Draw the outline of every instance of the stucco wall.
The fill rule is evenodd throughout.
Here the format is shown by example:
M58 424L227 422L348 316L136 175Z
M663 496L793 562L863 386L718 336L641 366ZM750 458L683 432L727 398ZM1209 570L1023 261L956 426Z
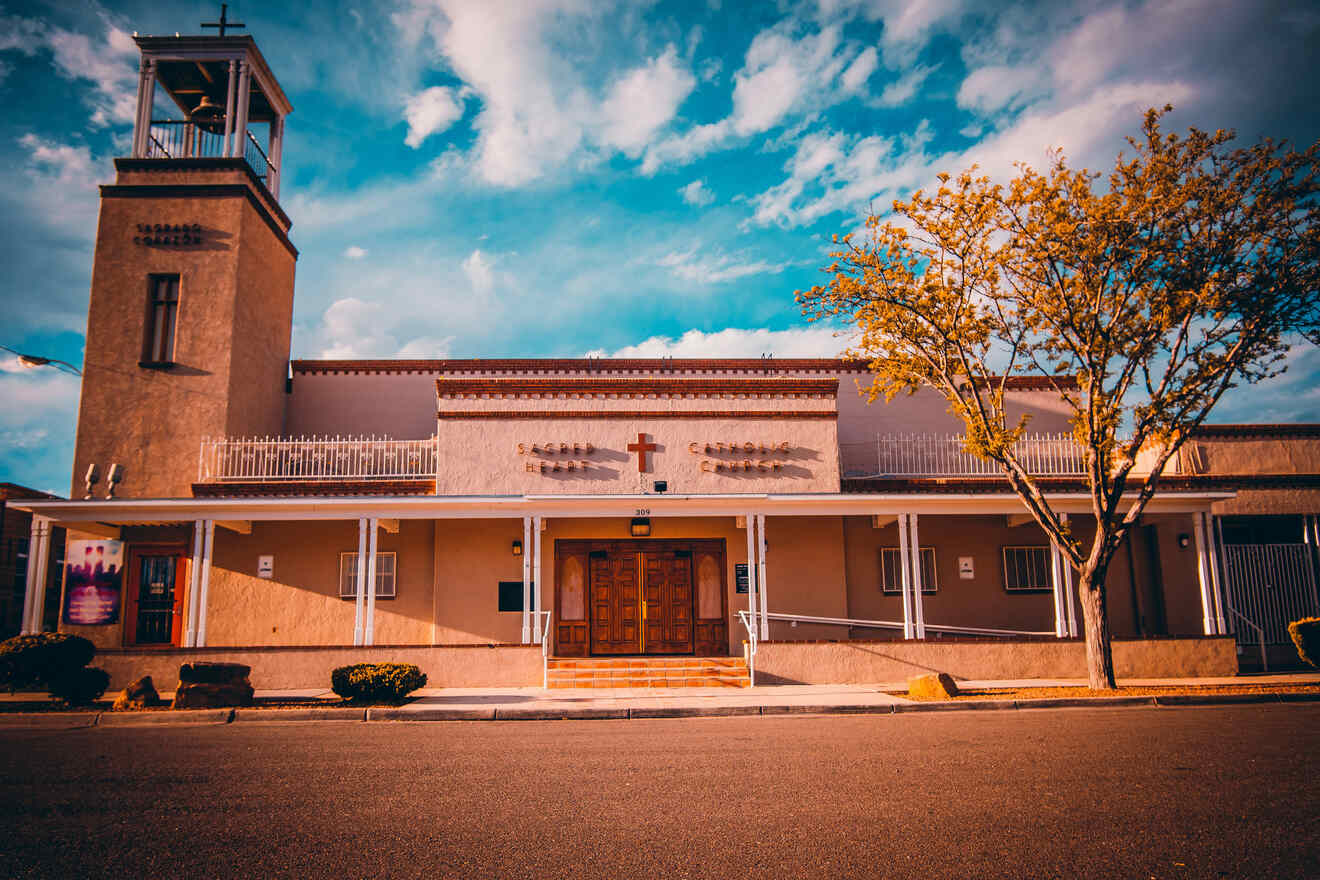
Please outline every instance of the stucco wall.
M356 521L252 523L252 535L240 535L217 528L209 591L207 646L318 645L352 645L356 603L338 596L340 553L358 551L358 525ZM430 521L402 520L398 534L378 531L378 552L396 552L396 599L378 598L375 608L375 643L380 644L428 644L432 642L432 585L433 531ZM257 578L258 556L274 554L274 578Z
M95 462L103 472L97 495L105 493L105 474L113 462L124 466L118 497L185 497L196 477L199 440L203 435L278 433L282 428L295 257L242 193L189 191L188 186L220 183L250 186L245 171L179 171L122 173L118 183L132 183L137 190L106 188L101 202L88 313L87 342L71 492L81 498L87 464ZM173 367L141 368L150 274L180 275ZM139 224L185 224L202 225L202 246L163 246L135 244ZM177 186L143 198L143 185Z
M111 674L110 692L121 689L141 675L151 675L158 690L173 691L178 685L178 667L185 662L235 662L251 666L250 680L255 689L329 689L331 670L339 666L368 662L415 663L428 677L427 687L502 687L539 686L542 682L543 663L539 646L376 646L372 647L331 647L198 649L166 651L140 651L122 650L98 654L93 663Z
M755 659L757 683L862 684L901 682L911 676L941 671L961 680L1046 679L1086 678L1085 645L1079 640L987 641L949 641L917 642L762 642ZM1115 669L1119 678L1229 676L1237 674L1236 646L1232 637L1191 637L1113 642Z

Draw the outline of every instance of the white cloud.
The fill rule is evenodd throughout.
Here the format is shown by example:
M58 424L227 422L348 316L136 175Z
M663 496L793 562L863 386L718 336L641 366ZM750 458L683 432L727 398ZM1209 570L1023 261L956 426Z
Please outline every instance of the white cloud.
M49 368L24 368L11 356L6 356L0 363L0 399L6 403L0 410L0 478L33 487L52 486L61 494L67 491L80 388L78 377Z
M693 181L678 189L684 202L690 205L701 207L713 203L715 199L713 192L707 188L703 179Z
M614 83L601 107L600 142L616 147L630 155L635 155L650 142L656 132L673 118L682 102L695 87L696 81L692 74L679 64L676 49L671 45L661 54L643 66L633 70Z
M91 81L96 91L85 98L94 109L90 122L94 127L132 123L136 109L137 61L139 54L136 44L128 33L108 24L103 40L94 41L86 35L54 27L41 28L40 34L46 47L52 52L56 68L65 78Z
M790 263L770 263L764 260L747 261L721 253L707 256L699 255L695 249L684 252L671 252L659 258L655 264L669 269L677 277L685 281L701 284L711 284L722 283L753 275L782 273Z
M846 93L860 91L877 68L879 61L878 53L874 47L866 47L849 65L840 78L840 85Z
M460 94L452 89L440 86L432 86L408 98L405 104L404 116L409 128L404 143L415 150L431 135L445 130L464 115Z
M430 336L419 337L407 342L393 356L402 359L444 359L450 357L452 344L456 337L451 335L442 337Z
M359 260L365 258L369 252L365 249L356 245L351 245L342 252L342 256L348 259L355 260Z
M495 283L495 275L491 261L480 249L476 249L462 262L462 268L474 290L480 293L489 292Z
M484 182L507 187L525 185L559 168L593 163L601 150L638 156L653 137L668 124L696 81L672 45L642 65L613 76L599 68L603 54L592 54L589 61L577 47L584 44L627 41L636 34L613 32L601 6L588 0L528 0L518 3L470 3L463 0L412 0L411 7L395 15L395 22L405 37L421 28L439 50L446 68L459 76L482 105L472 124L478 136L470 154L475 172Z
M994 113L1002 109L1010 109L1038 96L1049 84L1039 67L1032 65L1013 66L1005 65L991 65L975 70L965 78L958 91L957 102L960 107L984 114Z
M669 357L686 358L735 357L743 358L770 355L789 358L812 357L836 357L849 346L849 338L822 324L784 330L727 328L719 331L707 332L695 329L689 330L676 339L668 336L653 336L639 343L608 352L600 349L585 353L587 357L637 358Z
M881 106L895 107L907 103L915 96L918 90L935 68L927 66L917 66L912 68L906 73L886 86L879 97L878 102Z

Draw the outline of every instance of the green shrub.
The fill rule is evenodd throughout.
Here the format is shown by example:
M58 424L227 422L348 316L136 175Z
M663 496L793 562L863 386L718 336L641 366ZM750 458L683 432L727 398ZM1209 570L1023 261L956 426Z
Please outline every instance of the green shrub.
M332 690L341 697L354 701L400 702L412 691L425 686L428 677L415 665L391 663L364 664L340 667L333 670L331 678Z
M1313 617L1300 619L1289 624L1288 629L1300 657L1305 662L1315 668L1320 668L1320 618Z
M64 673L49 684L50 693L54 697L63 701L71 706L84 706L92 703L101 697L109 685L110 676L104 669L84 666Z
M42 686L49 687L52 682L61 679L86 666L94 657L95 649L92 643L84 638L64 633L40 633L14 637L0 644L0 687L8 687L12 694L15 689Z

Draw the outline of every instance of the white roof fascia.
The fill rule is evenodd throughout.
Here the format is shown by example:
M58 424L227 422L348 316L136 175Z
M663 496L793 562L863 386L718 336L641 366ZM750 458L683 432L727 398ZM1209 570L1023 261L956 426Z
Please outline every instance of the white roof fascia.
M65 523L88 522L122 523L206 519L273 521L282 520L342 520L362 517L409 519L511 518L532 515L571 517L672 516L736 516L751 510L772 515L867 515L907 513L949 515L1021 513L1023 502L1012 493L943 495L923 494L882 494L592 495L485 496L370 496L263 498L195 498L92 501L9 501L11 507ZM1150 514L1207 511L1212 503L1233 497L1232 491L1156 495L1145 508ZM1082 492L1047 496L1059 512L1086 514L1091 510L1090 497Z

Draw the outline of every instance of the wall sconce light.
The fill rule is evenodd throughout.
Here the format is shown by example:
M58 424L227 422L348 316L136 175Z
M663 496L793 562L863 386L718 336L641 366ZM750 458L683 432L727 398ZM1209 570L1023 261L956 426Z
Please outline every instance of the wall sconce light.
M649 518L642 517L632 518L630 525L630 534L634 537L648 537L651 533L651 524Z
M1191 540L1190 535L1186 533L1182 533L1178 535L1178 546L1182 549L1186 549L1190 546Z
M521 540L514 540L512 543L512 553L515 557L523 555L523 545Z

